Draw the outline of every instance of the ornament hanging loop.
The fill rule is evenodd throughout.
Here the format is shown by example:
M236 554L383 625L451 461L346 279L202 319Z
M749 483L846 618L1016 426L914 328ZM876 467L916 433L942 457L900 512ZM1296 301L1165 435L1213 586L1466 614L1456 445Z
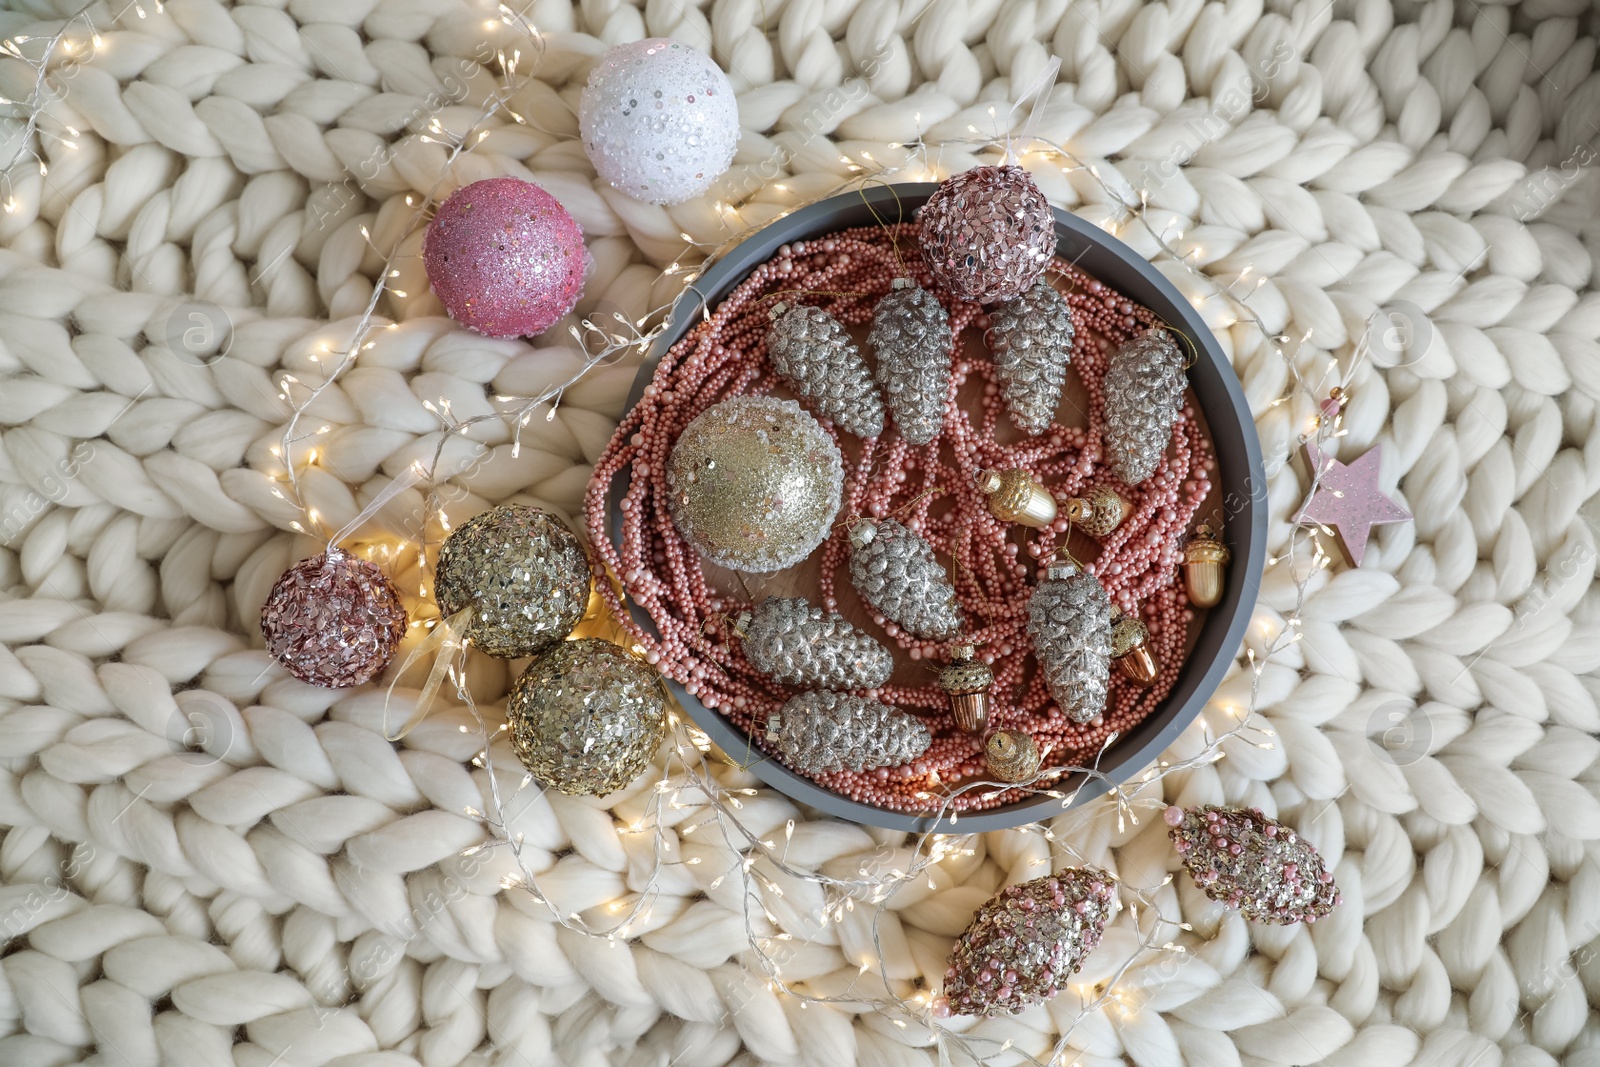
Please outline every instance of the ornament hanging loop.
M336 550L342 542L373 517L393 499L425 478L427 474L420 461L413 461L349 521L328 538L327 547L330 552Z
M1009 118L1013 118L1023 103L1032 97L1033 104L1021 129L1006 135L1004 164L1017 163L1021 152L1014 152L1014 143L1020 142L1024 153L1033 139L1061 68L1060 56L1052 56L1036 78L1017 97L1012 106Z
M465 634L472 620L474 608L468 607L439 620L426 639L409 654L396 672L386 694L382 723L385 738L390 741L401 740L425 718L450 668L461 656L466 646ZM407 719L395 733L389 733L389 713L397 681L415 664L430 655L435 656L429 675Z

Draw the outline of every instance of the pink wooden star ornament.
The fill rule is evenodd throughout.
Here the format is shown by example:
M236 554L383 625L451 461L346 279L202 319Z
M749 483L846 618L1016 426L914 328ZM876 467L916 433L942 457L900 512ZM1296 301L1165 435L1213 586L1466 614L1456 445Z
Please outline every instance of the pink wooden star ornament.
M1307 457L1313 472L1320 472L1316 492L1297 517L1297 523L1319 525L1333 530L1342 553L1350 565L1360 567L1373 525L1410 521L1413 516L1378 488L1383 446L1377 445L1348 465L1324 453L1316 443L1308 440L1305 445Z

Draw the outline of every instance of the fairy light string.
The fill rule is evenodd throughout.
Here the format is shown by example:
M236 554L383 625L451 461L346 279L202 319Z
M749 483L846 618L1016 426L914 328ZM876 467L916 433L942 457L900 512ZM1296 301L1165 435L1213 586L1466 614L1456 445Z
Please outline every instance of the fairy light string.
M741 799L759 791L721 779L740 770L715 758L705 734L675 714L660 778L646 792L642 815L620 833L651 836L652 866L625 909L612 908L605 925L564 913L547 891L507 810L538 783L517 767L502 736L507 728L486 718L468 689L463 648L449 668L450 684L484 741L472 764L483 773L490 810L467 809L492 831L492 839L465 852L505 848L517 867L503 885L543 903L561 926L615 942L649 919L668 867L701 865L705 855L683 856L685 848L716 838L710 850L733 858L715 880L737 879L749 949L747 964L777 993L808 1003L837 1004L882 1015L903 1030L915 1026L937 1043L948 1043L977 1058L1008 1050L1038 1067L1063 1063L1073 1031L1091 1013L1120 1000L1116 984L1148 953L1184 953L1187 947L1156 935L1165 926L1187 933L1189 925L1161 913L1154 894L1163 886L1142 887L1118 880L1132 922L1141 908L1155 919L1091 1000L1074 984L1083 1006L1043 1058L983 1036L957 1033L932 1016L928 989L907 998L855 993L817 995L783 977L783 959L771 947L794 942L771 904L784 896L777 876L813 883L824 893L819 929L842 922L858 905L873 910L870 928L877 982L884 991L893 989L881 941L881 920L897 894L944 862L975 852L976 836L962 833L949 799L970 790L1008 790L1055 800L1060 812L1049 822L1012 831L1043 836L1051 862L1087 862L1057 829L1085 789L1104 787L1120 826L1139 822L1139 810L1162 803L1146 794L1168 776L1215 763L1230 739L1272 748L1271 731L1254 726L1264 672L1273 659L1301 639L1300 616L1314 581L1332 562L1315 530L1295 529L1267 570L1288 566L1294 604L1259 645L1246 647L1249 700L1224 710L1227 721L1220 730L1201 714L1201 749L1189 758L1162 762L1120 787L1092 761L1088 766L1046 766L1037 780L1073 782L1069 788L972 780L947 793L934 818L950 816L951 832L909 834L902 848L909 861L884 873L862 866L855 877L836 877L790 861L787 848L795 822L789 818L782 843L746 824ZM328 431L303 429L314 404L372 348L376 331L398 327L378 314L386 295L405 297L391 285L404 240L424 224L455 163L485 140L500 113L524 123L508 102L537 71L545 39L520 13L502 4L499 21L527 39L533 64L523 72L521 48L497 50L502 85L463 134L455 135L434 121L419 139L448 148L438 179L422 197L406 196L410 212L387 250L367 303L332 366L313 385L287 373L278 382L289 413L274 453L282 462L282 496L308 519L289 526L309 535L318 520L304 498L301 477L317 453L295 449ZM701 315L710 311L696 284L707 268L761 226L749 226L712 245L682 234L687 250L662 271L683 281L677 297L632 322L616 314L612 324L585 319L570 331L585 355L574 375L530 396L495 395L498 411L457 420L444 397L429 405L442 426L429 471L438 471L447 442L488 421L507 427L517 455L522 433L543 406L550 420L566 391L595 368L649 348L686 301ZM1369 347L1364 333L1343 373L1332 359L1313 381L1302 365L1310 334L1295 341L1271 329L1247 300L1266 278L1242 297L1234 291L1254 270L1249 264L1226 286L1196 264L1150 218L1149 192L1132 186L1108 163L1115 180L1062 146L1030 134L1023 154L1059 158L1064 174L1086 173L1116 212L1111 233L1136 224L1164 258L1208 289L1201 301L1222 298L1286 366L1290 385L1270 406L1305 402L1316 412L1331 375L1346 395ZM103 0L96 0L68 16L48 38L16 35L0 43L0 53L29 65L35 76L27 98L0 101L11 122L12 154L0 164L0 207L13 214L19 172L30 164L45 178L49 144L74 149L80 132L48 114L57 91L51 75L62 63L91 61L107 45L91 13ZM833 190L780 212L778 217L841 192L911 177L941 176L921 137L890 148L907 152L901 164L839 156L850 175ZM1307 435L1321 445L1344 434L1341 410L1312 416ZM996 137L939 143L1004 154L1016 148ZM436 485L429 483L424 512L449 529ZM141 0L132 0L108 20L148 15ZM739 204L721 203L720 217L742 222ZM1321 472L1310 464L1308 498L1316 493ZM1071 819L1093 818L1098 809L1086 807Z

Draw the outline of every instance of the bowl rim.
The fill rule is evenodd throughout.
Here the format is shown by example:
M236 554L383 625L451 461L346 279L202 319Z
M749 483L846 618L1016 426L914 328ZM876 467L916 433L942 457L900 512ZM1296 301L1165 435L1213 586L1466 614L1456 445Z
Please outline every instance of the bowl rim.
M1039 794L998 808L938 818L886 810L836 794L772 758L755 761L745 768L760 781L801 804L852 823L899 831L961 833L1013 828L1047 819L1102 795L1146 769L1196 718L1232 666L1251 619L1264 568L1268 519L1267 486L1259 438L1243 389L1217 339L1192 302L1152 263L1102 228L1054 206L1056 255L1078 264L1096 279L1147 307L1191 342L1196 358L1188 371L1189 385L1206 418L1217 463L1216 485L1223 490L1221 535L1233 553L1222 600L1211 610L1176 684L1157 708L1106 748L1099 766L1104 777L1073 774L1050 788L1066 798ZM907 219L939 186L924 182L877 186L829 197L779 218L742 240L690 287L700 299L680 298L644 360L629 393L625 411L634 409L664 356L699 317L786 244L875 223L893 214ZM706 707L665 674L661 678L691 720L726 754L748 749L750 741L719 712ZM607 494L607 529L614 542L620 540L628 467L618 471ZM629 597L628 613L641 628L657 633L653 620ZM1239 484L1240 491L1229 491L1223 479Z

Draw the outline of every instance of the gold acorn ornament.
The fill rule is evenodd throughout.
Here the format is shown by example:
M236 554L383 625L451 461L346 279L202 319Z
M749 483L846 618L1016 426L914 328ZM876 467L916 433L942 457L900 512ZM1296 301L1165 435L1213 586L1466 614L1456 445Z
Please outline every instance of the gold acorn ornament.
M1001 729L991 734L985 744L985 763L988 772L995 780L1008 783L1022 783L1030 781L1038 774L1042 757L1036 741L1031 735L1019 730Z
M1134 510L1133 504L1109 487L1099 486L1090 489L1081 497L1069 498L1064 505L1069 519L1074 526L1097 539L1106 537L1121 525Z
M978 489L987 496L989 510L999 521L1016 523L1037 529L1047 527L1057 516L1057 505L1052 495L1024 469L989 470L982 471L977 480Z
M1190 604L1200 608L1211 608L1221 602L1225 583L1225 567L1231 557L1229 549L1217 539L1213 527L1203 523L1195 531L1195 535L1184 545L1183 560L1184 584Z
M1155 684L1159 675L1159 665L1149 645L1148 628L1136 614L1125 614L1114 605L1112 611L1111 656L1123 675L1141 688L1149 688Z
M982 736L987 726L990 707L990 692L994 679L993 671L988 665L976 659L976 646L964 643L951 649L951 662L939 671L938 684L950 697L952 719L960 729L967 733Z

